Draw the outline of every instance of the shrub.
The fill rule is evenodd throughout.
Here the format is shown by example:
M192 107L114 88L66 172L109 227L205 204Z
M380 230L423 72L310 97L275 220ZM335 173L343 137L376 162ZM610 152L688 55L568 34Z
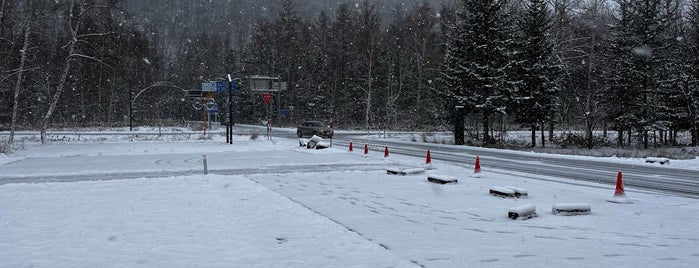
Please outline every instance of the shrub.
M11 150L10 149L11 147L9 143L4 139L0 140L0 154L6 154L10 153Z
M253 132L250 137L251 140L257 140L257 139L259 135L258 133L254 132Z

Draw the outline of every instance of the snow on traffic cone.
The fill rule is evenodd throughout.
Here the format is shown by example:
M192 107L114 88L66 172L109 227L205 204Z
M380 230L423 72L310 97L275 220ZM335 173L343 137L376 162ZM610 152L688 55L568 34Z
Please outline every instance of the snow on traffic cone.
M617 179L615 192L614 196L625 196L624 188L622 178L622 173L620 170L618 173Z
M427 165L431 164L431 156L429 148L427 151L426 159L426 163Z
M616 187L615 192L613 198L607 200L607 201L615 203L626 204L634 203L628 199L625 194L622 178L622 173L623 172L619 171L617 177Z
M364 150L364 154L367 155L368 153L368 144L365 144Z
M349 147L349 151L352 152L353 150L352 140L351 142L350 140Z
M389 153L388 148L389 147L385 146L384 157L386 157L384 158L389 157Z

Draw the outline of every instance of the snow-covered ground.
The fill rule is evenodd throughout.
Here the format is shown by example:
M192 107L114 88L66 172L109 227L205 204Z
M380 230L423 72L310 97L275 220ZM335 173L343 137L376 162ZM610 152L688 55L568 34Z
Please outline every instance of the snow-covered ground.
M295 140L236 137L233 145L226 145L221 135L209 140L171 138L145 141L114 140L55 142L51 145L23 144L24 148L0 159L0 267L398 267L695 267L699 260L699 200L627 188L626 192L632 204L608 203L615 191L611 186L540 176L536 179L520 177L517 173L500 170L496 173L484 166L481 178L470 177L473 167L435 162L427 174L404 176L386 175L386 168L424 167L424 159L375 153L364 156L358 151L351 153L344 148L317 150L301 149ZM560 216L550 214L554 204L583 203L591 206L590 215ZM527 189L529 196L521 199L500 198L487 194L493 186L510 186ZM538 216L528 220L509 220L507 210L523 205L535 205ZM456 184L439 185L427 182L427 175L453 176L460 181ZM59 177L63 182L15 183L22 180L46 181ZM208 175L203 174L204 154L207 160Z

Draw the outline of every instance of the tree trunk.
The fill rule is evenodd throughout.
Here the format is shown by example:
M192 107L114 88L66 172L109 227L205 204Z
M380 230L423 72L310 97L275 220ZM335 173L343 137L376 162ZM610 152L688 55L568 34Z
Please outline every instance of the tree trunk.
M46 130L49 122L55 110L65 85L71 66L71 60L73 55L75 51L75 47L77 43L77 32L79 28L79 21L74 27L70 29L71 33L70 40L68 44L68 51L63 70L59 83L58 83L56 92L54 94L48 110L46 114L43 118L41 128L41 140L42 144L46 144ZM71 2L70 13L68 19L72 20L74 15L73 12L75 4L75 0Z
M593 139L592 124L590 116L586 116L585 118L585 122L586 140L586 146L588 149L592 149L593 147Z
M366 94L367 94L366 98L365 117L365 124L367 131L368 134L370 130L370 124L369 126L370 118L371 100L372 96L370 91L367 91Z
M541 136L541 147L544 148L545 146L545 123L543 120L541 123L541 130L540 128Z
M3 23L5 14L6 4L7 1L5 0L1 0L0 3L0 37L2 37L3 33Z
M531 127L531 147L534 148L536 147L536 124L534 123L532 123L530 127Z
M608 137L608 127L607 122L605 119L603 122L603 137L606 138Z
M554 141L554 121L555 120L551 119L549 121L549 141L552 142Z
M619 147L623 147L624 143L623 134L623 128L619 127L618 126L617 133L617 142Z
M699 123L695 122L693 125L692 132L692 144L690 144L694 147L698 145L699 143ZM675 133L675 138L676 136L676 131Z
M490 137L489 130L490 132L489 125L489 116L485 111L483 114L483 141L485 144L490 143Z
M19 98L24 71L28 50L31 27L32 9L32 0L27 0L27 12L24 27L24 41L23 46L21 50L21 58L17 76L14 93L12 115L10 129L11 127L10 135L8 140L8 144L12 144L14 141L14 136L16 128L17 115L18 111L19 103ZM2 9L4 10L5 2L3 0L2 5ZM2 13L0 13L0 21L2 21Z
M644 149L648 149L649 145L649 135L647 130L643 130L641 134L642 134L643 146Z
M627 131L627 139L628 137L627 144L630 146L632 143L632 134L633 130L632 129L629 129L628 133Z

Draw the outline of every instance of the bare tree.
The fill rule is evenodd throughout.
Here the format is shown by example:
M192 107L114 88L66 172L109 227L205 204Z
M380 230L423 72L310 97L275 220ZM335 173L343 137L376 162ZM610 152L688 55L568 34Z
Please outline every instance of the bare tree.
M65 86L67 78L71 70L71 63L78 58L84 58L102 62L93 57L79 53L77 47L80 42L86 42L84 39L88 37L104 35L109 33L81 33L83 20L92 9L101 8L110 8L108 5L88 4L86 0L80 0L76 5L76 0L72 0L69 6L69 14L67 18L67 22L69 38L68 42L65 46L68 50L59 82L51 100L49 108L43 118L41 126L41 138L42 144L46 142L46 131L49 122L56 108Z
M359 56L359 65L364 74L363 78L359 78L364 82L359 87L365 95L365 125L368 132L369 130L372 104L372 100L374 89L375 76L377 71L380 51L380 20L374 6L369 4L369 0L365 0L362 5L362 10L359 18L357 48Z
M3 23L5 16L5 14L6 0L1 0L0 3L0 35L1 35L3 27Z
M24 40L22 49L20 50L21 56L20 64L17 73L17 78L15 86L14 93L10 135L8 140L8 144L12 144L14 141L14 136L16 128L17 115L19 104L19 99L25 66L27 59L28 50L30 37L32 17L33 9L32 0L27 0L26 15L24 26ZM2 13L0 13L0 21L2 21ZM4 0L2 4L4 10Z

